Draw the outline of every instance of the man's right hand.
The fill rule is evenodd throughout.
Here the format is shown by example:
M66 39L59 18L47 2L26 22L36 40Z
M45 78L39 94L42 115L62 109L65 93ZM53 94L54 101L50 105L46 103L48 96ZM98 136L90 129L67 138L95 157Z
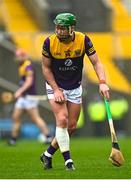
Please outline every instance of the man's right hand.
M55 102L60 103L62 103L66 101L66 99L62 90L60 89L58 89L54 91Z
M14 96L16 100L17 99L22 96L22 92L21 89L19 89L15 92Z

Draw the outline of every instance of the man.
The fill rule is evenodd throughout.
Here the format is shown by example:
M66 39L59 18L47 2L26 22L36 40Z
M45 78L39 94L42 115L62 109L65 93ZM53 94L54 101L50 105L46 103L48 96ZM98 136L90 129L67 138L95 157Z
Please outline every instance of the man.
M76 18L73 14L69 13L59 13L56 17L54 21L55 25L55 33L44 40L42 55L42 66L43 74L46 80L46 86L48 98L54 114L56 119L56 134L49 147L46 151L42 153L41 158L45 169L49 169L52 168L52 157L55 152L59 147L65 161L65 165L67 170L74 170L75 168L70 153L70 146L69 148L70 140L70 136L76 128L77 122L80 112L82 100L82 88L81 84L83 64L83 58L86 53L88 57L91 62L98 77L99 81L99 88L100 92L105 98L109 99L109 88L106 83L106 79L102 63L100 61L91 41L89 37L83 33L74 31L76 23Z
M31 119L40 129L43 135L46 136L46 141L48 144L51 140L51 137L49 133L49 130L47 126L45 121L40 117L38 109L38 101L27 98L27 95L36 95L35 73L32 62L28 59L28 56L26 52L22 49L18 49L17 51L16 49L16 60L18 61L19 65L19 77L20 75L19 87L17 91L15 92L14 97L16 100L16 101L12 117L13 121L13 127L11 135L11 137L8 143L11 145L15 145L17 140L21 124L21 116L24 111L25 110L26 110Z

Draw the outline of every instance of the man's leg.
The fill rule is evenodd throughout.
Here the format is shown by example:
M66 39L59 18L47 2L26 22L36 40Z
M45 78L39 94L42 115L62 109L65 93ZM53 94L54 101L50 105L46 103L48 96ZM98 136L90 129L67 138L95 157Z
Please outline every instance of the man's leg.
M16 143L16 141L18 137L21 125L21 119L20 118L23 112L23 110L18 108L14 108L13 115L12 114L13 125L12 129L11 136L10 140L8 141L9 145L15 145Z
M49 143L51 142L52 138L50 134L49 130L45 121L43 121L45 120L41 118L37 107L35 107L33 108L27 109L27 113L28 113L31 119L39 128L44 136L46 136L46 142Z
M68 127L68 131L70 135L71 136L74 131L75 133L75 131L77 127L77 123L80 113L81 108L81 104L79 104L73 103L68 101L67 103L68 111L69 120Z
M68 101L67 103L68 111L69 120L68 125L68 132L70 136L71 136L74 131L75 131L77 126L77 122L79 117L81 106L81 104L75 104L71 102ZM43 156L44 158L48 157L50 162L53 159L51 159L53 155L57 150L59 148L56 138L56 136L51 143L51 144L47 150L41 155L41 161Z
M68 125L68 131L70 136L75 132L77 125L77 123L80 113L81 104L76 104L68 101L67 103L68 113L69 120ZM66 160L65 162L65 165L70 168L70 166L72 166L71 162L70 164L67 164Z
M66 103L60 104L53 101L55 100L50 100L51 105L55 116L56 118L56 135L51 144L51 145L43 155L44 159L45 157L45 156L51 159L52 156L58 148L58 146L59 144L60 150L63 156L65 161L65 165L69 164L73 164L73 162L70 156L69 140L68 127L68 109L67 111ZM71 166L70 169L75 167ZM58 144L57 143L58 141Z

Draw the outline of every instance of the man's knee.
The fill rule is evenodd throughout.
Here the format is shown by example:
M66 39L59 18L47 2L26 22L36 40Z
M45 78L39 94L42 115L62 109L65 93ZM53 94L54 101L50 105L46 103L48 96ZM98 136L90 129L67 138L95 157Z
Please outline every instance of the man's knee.
M57 121L57 126L63 128L67 128L68 122L68 120L66 116L61 116Z

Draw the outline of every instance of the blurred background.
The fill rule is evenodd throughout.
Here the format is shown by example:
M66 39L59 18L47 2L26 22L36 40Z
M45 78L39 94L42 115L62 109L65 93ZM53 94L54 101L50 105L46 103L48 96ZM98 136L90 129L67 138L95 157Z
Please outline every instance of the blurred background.
M111 98L110 103L112 115L117 133L118 136L131 136L131 54L131 0L50 0L0 0L0 140L9 137L12 126L12 121L11 117L14 104L8 92L13 93L14 88L18 83L17 65L14 60L14 49L17 47L23 48L29 53L30 57L35 65L37 77L37 86L39 95L46 94L45 89L45 83L42 75L41 66L41 55L43 40L54 31L54 27L53 20L56 15L61 12L70 12L75 14L77 18L77 23L76 30L86 33L92 40L96 50L98 53L103 64L104 64L107 77L107 81L110 87ZM85 55L84 64L85 62L83 84L83 106L78 123L78 129L75 135L76 137L81 136L105 136L109 135L109 128L104 103L98 92L98 81L91 64ZM23 123L21 131L21 138L39 138L40 133L38 128L28 120L28 116L23 117ZM55 129L55 124L54 117L50 109L49 103L46 101L42 101L39 103L40 113L47 123L53 135Z

